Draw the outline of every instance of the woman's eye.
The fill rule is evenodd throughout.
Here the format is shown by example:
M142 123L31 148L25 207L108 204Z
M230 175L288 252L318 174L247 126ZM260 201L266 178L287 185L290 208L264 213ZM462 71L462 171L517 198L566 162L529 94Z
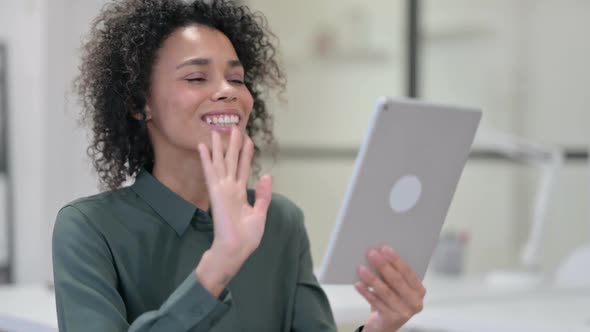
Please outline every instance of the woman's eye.
M232 80L229 81L236 84L244 84L243 80L236 79L232 79Z
M206 80L207 79L200 77L196 77L198 78L187 78L186 80L189 82L205 82Z

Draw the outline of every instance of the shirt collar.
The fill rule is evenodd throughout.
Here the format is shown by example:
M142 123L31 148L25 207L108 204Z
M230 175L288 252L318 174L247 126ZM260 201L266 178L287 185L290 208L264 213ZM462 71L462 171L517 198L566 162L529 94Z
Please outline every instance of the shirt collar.
M200 210L192 204L188 202L157 180L151 173L144 169L137 176L135 182L130 188L138 195L166 222L175 230L178 236L182 236L190 224L196 211Z

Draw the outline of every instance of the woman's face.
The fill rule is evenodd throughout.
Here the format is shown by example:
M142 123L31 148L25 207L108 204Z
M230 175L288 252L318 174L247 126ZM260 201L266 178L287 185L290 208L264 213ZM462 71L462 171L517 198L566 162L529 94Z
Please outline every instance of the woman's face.
M198 143L204 143L211 148L211 131L218 131L221 135L224 147L227 148L231 127L238 126L243 134L253 107L253 97L244 83L244 70L230 41L222 32L202 25L191 25L176 30L166 39L158 52L152 73L151 90L146 109L148 129L157 158L159 150L172 149L182 152L198 154Z

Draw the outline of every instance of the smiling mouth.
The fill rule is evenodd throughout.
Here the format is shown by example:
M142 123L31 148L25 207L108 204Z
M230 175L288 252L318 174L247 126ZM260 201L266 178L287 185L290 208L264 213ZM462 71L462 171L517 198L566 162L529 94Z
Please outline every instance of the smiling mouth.
M236 125L240 122L240 118L238 115L232 114L218 114L216 115L206 115L202 117L202 120L209 125L214 126L220 126L220 127Z

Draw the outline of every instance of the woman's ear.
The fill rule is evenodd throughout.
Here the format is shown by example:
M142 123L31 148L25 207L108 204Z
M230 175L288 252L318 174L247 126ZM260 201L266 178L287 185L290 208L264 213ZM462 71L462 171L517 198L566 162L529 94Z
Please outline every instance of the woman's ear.
M152 113L151 109L147 103L144 109L145 119L145 121L148 121L152 119Z
M139 121L149 121L151 118L151 110L148 105L146 105L143 113L139 112L132 112L131 115L134 118Z

